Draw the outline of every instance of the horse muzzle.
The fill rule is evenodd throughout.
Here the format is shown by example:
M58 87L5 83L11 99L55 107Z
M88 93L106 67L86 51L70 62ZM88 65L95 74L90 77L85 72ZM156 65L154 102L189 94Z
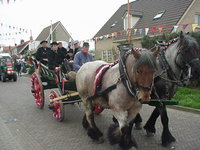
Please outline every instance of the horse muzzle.
M142 104L148 104L149 102L150 101L145 101L141 98L140 97L139 102Z

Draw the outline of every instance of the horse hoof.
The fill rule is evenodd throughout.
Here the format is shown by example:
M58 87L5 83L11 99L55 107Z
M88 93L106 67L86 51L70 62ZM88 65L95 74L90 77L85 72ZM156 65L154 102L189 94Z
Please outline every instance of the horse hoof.
M93 143L98 144L100 144L104 142L104 141L103 137L101 137L97 140L93 140Z
M142 127L142 123L140 121L139 123L135 123L135 128L136 130L140 130L144 127Z
M174 145L174 143L171 143L167 145L166 148L170 150L175 150L176 149Z
M154 137L155 135L155 133L151 132L146 130L147 136L148 137Z

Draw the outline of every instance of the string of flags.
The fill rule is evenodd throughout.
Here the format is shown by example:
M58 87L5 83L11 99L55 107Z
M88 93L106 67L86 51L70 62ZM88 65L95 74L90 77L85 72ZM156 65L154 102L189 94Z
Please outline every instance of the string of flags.
M12 2L15 3L16 1L20 1L21 2L23 0L0 0L2 5L5 3L6 4L6 3L9 4ZM6 1L7 2L5 2L5 1Z
M2 31L5 30L7 31L3 33L4 32L0 32L0 40L6 40L8 39L9 41L10 37L23 34L24 33L28 34L28 29L23 28L9 25L2 23L0 23L0 28L4 28L0 30Z
M119 35L127 35L133 32L134 32L134 35L138 34L137 33L138 30L139 32L139 34L142 35L144 29L145 36L146 34L147 36L150 28L152 32L152 35L154 35L157 28L158 30L160 35L162 33L162 29L165 27L166 27L168 34L169 32L169 27L173 27L175 33L176 31L177 33L177 28L181 26L182 26L184 31L185 31L185 30L188 25L192 25L192 29L194 33L195 29L200 22L196 23L192 23L184 24L171 25L161 26L150 27L134 28L129 29L120 31L118 31L108 34L96 37L90 40L98 41L96 40L102 40L110 38L117 37Z

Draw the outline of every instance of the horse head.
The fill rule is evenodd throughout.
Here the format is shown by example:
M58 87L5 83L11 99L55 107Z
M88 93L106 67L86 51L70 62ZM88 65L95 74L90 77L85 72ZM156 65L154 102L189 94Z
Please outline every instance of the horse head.
M141 103L148 103L151 97L150 96L153 84L154 74L157 68L156 63L156 58L158 54L158 50L154 51L153 53L145 50L140 53L134 50L133 51L133 55L135 59L135 63L133 68L132 69L131 73L132 83L135 87L137 91L137 97ZM127 68L128 70L128 65Z
M185 36L181 30L180 37L180 41L178 45L179 51L179 53L177 54L181 54L176 56L178 56L177 58L179 61L180 66L184 66L182 67L183 69L185 65L186 66L191 66L191 77L196 78L198 78L200 75L200 61L199 61L197 53L199 50L198 44L195 38L191 37L188 32Z

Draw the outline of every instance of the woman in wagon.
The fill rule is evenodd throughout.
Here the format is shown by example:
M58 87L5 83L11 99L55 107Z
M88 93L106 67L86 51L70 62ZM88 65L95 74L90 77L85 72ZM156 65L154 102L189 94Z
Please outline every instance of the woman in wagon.
M76 73L84 63L88 62L93 61L93 57L91 53L87 52L89 51L89 44L88 42L84 42L83 45L82 50L80 52L76 53L75 58L74 56L73 69Z
M45 65L47 65L49 61L47 57L47 51L48 53L51 49L47 47L47 41L44 40L40 42L41 46L39 49L38 47L38 49L35 56L36 56L36 59Z

